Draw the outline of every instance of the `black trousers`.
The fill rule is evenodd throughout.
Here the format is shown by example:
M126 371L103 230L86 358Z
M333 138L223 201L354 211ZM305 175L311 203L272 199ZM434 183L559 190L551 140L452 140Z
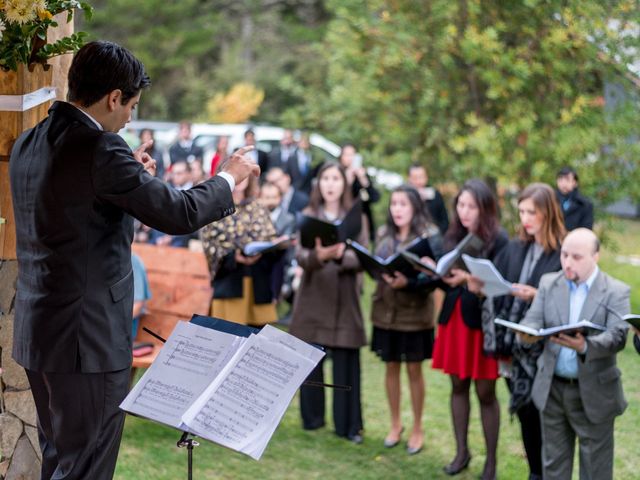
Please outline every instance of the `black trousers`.
M42 480L60 480L90 479L105 480L112 479L114 472L124 424L125 414L119 409L119 405L128 393L130 368L115 372L101 373L47 373L26 371L37 409L39 439L43 457L41 475Z
M518 409L517 414L520 424L521 430L521 434L529 466L531 478L542 477L542 442L541 419L539 410L535 406L531 400ZM512 381L506 381L510 391L512 391L513 387Z
M360 364L359 349L330 348L333 370L333 383L339 385L351 385L351 391L333 389L333 415L336 435L343 437L351 437L361 433L363 426L361 407ZM303 428L308 429L316 429L325 425L325 393L323 388L307 386L302 386L300 390L300 404ZM308 380L319 382L324 382L323 366L324 358L309 375Z

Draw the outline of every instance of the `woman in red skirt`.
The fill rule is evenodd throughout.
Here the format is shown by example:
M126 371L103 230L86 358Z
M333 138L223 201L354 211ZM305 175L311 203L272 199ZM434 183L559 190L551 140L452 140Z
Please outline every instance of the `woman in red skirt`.
M477 281L464 270L454 268L449 275L443 278L446 294L439 320L439 324L434 349L432 367L441 369L450 376L452 385L451 401L452 419L455 435L457 453L452 462L443 468L448 475L456 475L467 467L471 459L467 438L470 408L470 386L473 379L480 406L481 418L487 453L481 479L493 479L496 475L496 455L500 418L499 406L495 393L495 383L498 376L497 361L483 354L483 337L481 315L481 298L470 290L479 291ZM507 234L500 227L497 215L496 199L492 191L482 180L472 179L466 182L456 197L454 219L445 236L445 250L450 250L470 232L484 240L484 249L473 256L493 259L508 242Z

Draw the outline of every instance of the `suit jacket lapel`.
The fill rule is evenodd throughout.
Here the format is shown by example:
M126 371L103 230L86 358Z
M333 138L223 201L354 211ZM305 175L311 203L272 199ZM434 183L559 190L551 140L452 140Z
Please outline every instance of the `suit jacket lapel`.
M580 314L579 320L584 320L591 321L597 309L600 305L600 301L604 298L604 293L606 290L606 283L601 271L597 275L589 291Z
M554 322L553 325L561 325L569 323L569 286L563 274L555 281L554 297L557 313L557 322Z

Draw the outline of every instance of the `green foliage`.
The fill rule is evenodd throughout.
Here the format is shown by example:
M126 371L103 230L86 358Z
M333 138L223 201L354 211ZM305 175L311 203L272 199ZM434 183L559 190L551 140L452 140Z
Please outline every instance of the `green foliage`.
M42 0L22 3L4 1L0 1L0 22L3 26L0 39L0 69L17 71L19 64L29 65L35 63L45 64L48 59L55 56L77 51L83 45L86 34L82 32L78 32L70 36L62 38L52 44L47 43L47 32L49 28L58 26L54 16L61 13L67 13L66 22L72 21L74 9L82 9L87 18L91 18L92 8L88 3L76 0L51 0L47 2Z
M128 0L96 0L96 13L92 22L85 27L93 33L91 37L116 41L130 49L143 61L154 85L145 95L140 107L140 117L172 120L187 119L196 120L206 116L206 103L218 94L225 93L238 83L249 82L265 92L265 101L253 121L279 123L281 113L289 106L300 102L306 92L299 89L302 77L312 70L317 51L312 47L322 41L326 20L321 0L280 1L266 0L182 0L178 2L168 2L161 0L147 0L136 2Z
M433 178L459 181L474 176L497 178L503 184L523 185L535 179L553 182L558 166L569 164L579 169L583 188L601 204L630 193L639 198L635 186L640 178L637 162L640 111L635 93L640 83L625 70L631 47L638 47L638 37L624 32L640 24L640 11L629 1L603 2L592 0L506 2L473 0L417 2L408 0L388 1L329 0L327 9L333 14L322 49L328 69L324 89L308 93L309 102L289 110L286 114L307 120L312 128L335 133L338 139L354 141L371 153L372 163L404 171L410 161L421 161L429 165ZM625 92L622 97L604 104L604 83Z

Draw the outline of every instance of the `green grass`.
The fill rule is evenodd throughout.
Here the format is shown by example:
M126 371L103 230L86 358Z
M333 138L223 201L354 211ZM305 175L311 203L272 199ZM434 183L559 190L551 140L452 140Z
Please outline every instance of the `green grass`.
M405 452L404 443L393 449L386 449L381 445L389 427L388 413L383 384L384 366L367 348L361 352L365 443L358 446L336 437L331 429L330 403L327 415L328 427L314 432L303 431L300 425L298 402L295 397L260 462L205 441L194 452L194 479L360 479L447 478L441 468L452 459L455 451L449 411L449 381L447 376L431 369L429 361L424 364L427 393L424 415L425 448L420 454L410 457ZM186 478L187 451L175 447L180 433L169 428L135 417L128 417L115 476L118 480ZM616 422L615 478L626 479L640 478L637 468L637 443L640 439L637 427L640 423L640 359L630 343L618 358L629 408ZM507 411L508 395L504 381L498 380L498 392L502 414L498 459L498 474L502 479L525 479L528 472L522 446L517 419L510 419ZM603 250L600 264L603 270L631 285L633 311L640 311L640 267L616 263L616 255L640 255L640 223L623 221L622 231L614 234L618 249L615 253ZM472 395L472 417L470 423L469 437L473 458L469 469L457 477L462 480L475 479L481 474L484 458L484 447L478 414L478 403ZM411 423L407 383L403 378L403 424L408 427ZM368 312L372 284L367 281L363 307ZM576 465L573 478L578 478Z

